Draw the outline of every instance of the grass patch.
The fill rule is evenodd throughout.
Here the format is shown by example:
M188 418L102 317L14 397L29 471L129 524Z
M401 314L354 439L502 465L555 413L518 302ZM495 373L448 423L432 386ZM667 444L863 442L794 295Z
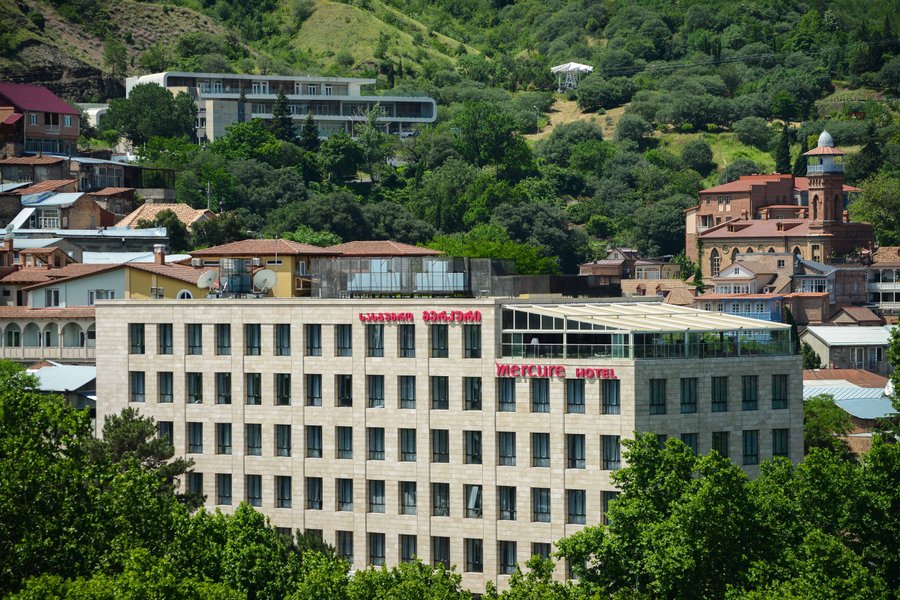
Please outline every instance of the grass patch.
M683 147L687 142L696 139L703 139L710 145L713 155L713 160L717 166L717 171L704 181L708 184L716 184L720 173L725 169L726 164L732 164L736 159L743 158L751 160L761 167L762 173L770 173L774 171L774 158L769 152L741 143L735 133L722 133L718 134L704 133L665 133L660 138L660 147L668 150L674 154L680 155ZM792 149L792 157L799 149L799 145Z

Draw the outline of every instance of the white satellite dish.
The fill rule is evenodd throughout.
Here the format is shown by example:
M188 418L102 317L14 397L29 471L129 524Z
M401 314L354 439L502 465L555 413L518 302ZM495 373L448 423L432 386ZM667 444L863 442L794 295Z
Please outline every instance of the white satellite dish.
M274 271L267 269L263 269L254 274L253 279L253 284L255 288L264 292L272 288L276 284L277 276Z
M217 280L218 274L215 270L209 270L202 273L199 277L196 286L202 289L209 288L213 282Z

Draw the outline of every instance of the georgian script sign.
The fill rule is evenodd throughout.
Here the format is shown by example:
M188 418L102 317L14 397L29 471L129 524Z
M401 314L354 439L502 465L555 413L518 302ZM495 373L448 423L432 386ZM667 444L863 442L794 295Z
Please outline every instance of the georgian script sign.
M359 318L361 322L366 323L370 322L375 323L410 323L414 321L414 316L412 312L380 312L378 313L359 313Z
M562 378L566 377L566 367L562 365L520 364L507 364L495 363L497 377L547 378L554 377ZM586 379L618 379L613 368L601 368L577 367L574 374L575 378Z
M480 323L482 319L481 311L460 311L456 310L448 311L447 310L437 311L422 311L422 320L427 323ZM412 312L370 312L357 314L362 323L410 323L414 322L415 318Z

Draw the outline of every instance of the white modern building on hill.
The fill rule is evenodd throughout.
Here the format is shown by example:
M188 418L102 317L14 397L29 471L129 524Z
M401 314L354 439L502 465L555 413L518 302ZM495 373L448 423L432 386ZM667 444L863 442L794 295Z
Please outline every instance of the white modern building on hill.
M211 141L223 135L228 125L257 118L267 121L272 120L272 110L280 90L286 94L296 127L300 127L308 114L312 116L319 130L320 137L327 137L340 131L355 136L355 128L366 120L366 114L375 104L379 105L381 113L379 120L387 133L402 135L412 134L416 125L435 122L436 116L436 101L427 97L385 96L363 95L362 88L376 84L375 79L304 76L287 76L170 72L164 72L126 78L126 95L139 84L154 83L168 89L174 94L186 91L194 100L199 110L197 132L199 141Z
M319 534L357 568L412 560L457 565L467 589L482 593L489 580L504 588L510 575L533 554L548 555L555 541L603 520L617 493L611 474L622 466L621 440L643 431L681 439L697 452L719 451L755 475L762 460L782 455L798 463L803 453L802 374L787 325L649 302L540 302L493 298L363 299L329 300L288 298L173 301L109 301L97 303L98 429L104 419L130 405L153 417L179 453L196 462L183 485L206 496L206 505L228 511L245 501L267 514L279 529ZM562 565L554 576L566 578Z

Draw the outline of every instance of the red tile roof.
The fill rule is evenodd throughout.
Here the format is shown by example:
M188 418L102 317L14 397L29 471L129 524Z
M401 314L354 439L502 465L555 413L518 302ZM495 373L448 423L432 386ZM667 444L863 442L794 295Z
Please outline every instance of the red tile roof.
M818 147L804 153L804 156L829 155L846 155L846 152L836 147L830 146L825 146L823 147Z
M61 163L66 159L56 156L22 156L18 157L11 157L0 160L0 165L48 165Z
M0 82L0 96L4 97L16 107L25 110L78 115L78 111L45 87L7 82Z
M1 283L31 283L30 288L34 288L64 280L69 280L113 269L121 265L73 263L62 267L50 269L22 269L3 278Z
M154 220L160 212L167 210L172 211L181 222L189 229L194 223L202 218L212 216L212 212L205 209L195 209L188 205L183 203L146 203L136 209L116 223L116 227L134 227L140 220ZM118 188L121 189L130 189L128 188Z
M699 191L701 194L710 193L720 193L749 192L753 185L763 185L767 183L774 183L786 178L790 179L793 176L782 174L764 174L760 175L746 175L742 176L737 180Z
M207 269L197 269L189 266L174 264L159 265L154 263L127 263L121 266L137 269L184 282L189 284L196 285L199 277Z
M335 251L324 248L282 239L249 239L189 252L193 257L252 257L284 255L329 256L338 255Z
M4 120L3 124L10 125L14 124L23 118L24 118L24 115L20 113L12 113Z
M443 255L441 251L425 248L388 240L373 240L371 241L352 241L325 248L328 250L346 256L373 256L377 257L398 256L430 256Z
M86 306L82 307L56 308L40 308L36 309L25 306L16 306L14 307L6 306L0 308L0 319L49 319L80 318L91 319L95 318L95 308Z
M30 186L26 188L21 188L14 191L13 193L24 196L25 195L35 194L47 191L55 191L63 187L70 185L74 186L77 180L71 179L65 179L63 180L47 180Z
M769 238L802 237L810 234L809 222L805 221L783 219L771 220L741 220L731 221L707 230L701 233L700 237L705 239L750 238Z

